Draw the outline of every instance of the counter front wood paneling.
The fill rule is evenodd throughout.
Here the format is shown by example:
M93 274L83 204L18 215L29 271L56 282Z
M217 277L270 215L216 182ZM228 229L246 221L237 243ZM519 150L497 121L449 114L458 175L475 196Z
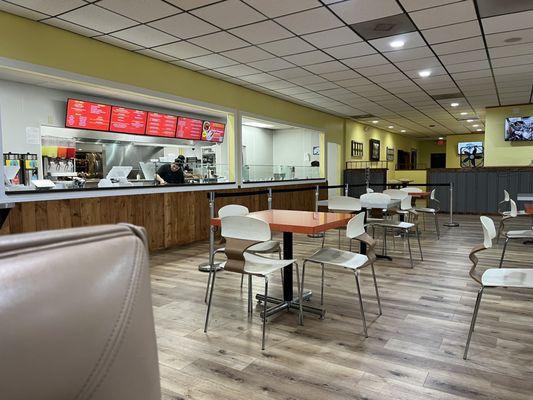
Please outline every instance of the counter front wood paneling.
M0 232L2 234L21 233L95 225L125 222L145 227L149 235L150 250L156 250L208 239L209 215L207 192L203 191L185 192L78 199L16 203ZM273 194L273 208L284 209L314 210L314 190ZM245 205L252 211L268 209L267 196L263 195L218 198L215 202L217 210L224 205L233 203ZM220 190L225 193L238 192L251 192L265 188L248 189ZM304 185L279 187L283 189L309 187Z

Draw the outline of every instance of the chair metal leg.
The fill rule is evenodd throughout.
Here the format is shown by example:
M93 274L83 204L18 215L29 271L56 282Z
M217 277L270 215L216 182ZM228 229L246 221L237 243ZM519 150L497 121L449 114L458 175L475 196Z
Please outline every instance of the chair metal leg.
M437 239L440 240L440 230L439 226L437 213L434 213L435 227L436 229Z
M500 261L499 266L499 268L502 268L503 263L507 245L508 245L509 239L510 238L506 238L506 240L504 244Z
M205 294L204 303L207 303L207 300L210 287L212 275L213 269L213 265L211 265L210 268L208 276L208 279Z
M366 322L362 298L359 281L359 275L357 270L355 271L354 272L355 277L357 292L358 292L359 302L361 314L363 325L364 333L365 337L368 337L367 330Z
M338 248L341 249L341 230L339 227L338 232Z
M205 324L204 329L204 333L208 332L207 331L208 323L210 312L212 301L213 292L215 284L216 272L216 268L213 268L213 272L212 281L210 286L210 290L208 304L207 308Z
M496 242L499 243L500 237L504 227L504 219L502 218L499 225L497 233Z
M303 306L302 301L303 303L303 298L302 296L303 290L301 286L300 279L299 268L297 263L293 264L296 270L297 284L298 293L299 309L299 313L298 320L300 325L303 325Z
M423 261L423 257L421 245L420 239L419 228L417 224L416 226L416 233L418 244L419 249L421 258L421 261Z
M325 244L326 235L326 231L324 231L323 234L321 247L323 248Z
M383 248L382 253L385 257L386 256L387 246L387 229L388 228L384 227L383 234Z
M253 306L252 304L253 300L252 281L252 276L250 273L248 276L248 315L250 318L253 314Z
M379 312L379 315L382 315L382 309L380 299L377 282L375 274L374 264L372 262L371 267L372 273L375 289L377 300Z
M302 264L302 270L301 281L301 285L302 297L303 295L304 282L305 272L305 268L307 261L308 260L304 260Z
M268 276L265 276L265 282L264 303L263 315L262 336L262 350L266 349L265 348L265 340L266 322L268 305Z
M484 288L482 286L478 293L474 309L472 318L469 332L467 340L463 357L466 361L472 335L474 330L475 325L481 300Z
M321 289L320 304L323 305L324 303L324 269L324 265L325 264L321 263Z
M282 269L280 269L280 272L282 285L283 287L284 281L284 270ZM280 261L282 258L282 252L280 247L278 250L278 254Z
M412 254L409 231L407 229L405 232L405 235L407 239L409 254L411 266L411 268L414 268L414 266Z
M244 276L244 274L241 274L241 281L240 285L241 289L243 288Z

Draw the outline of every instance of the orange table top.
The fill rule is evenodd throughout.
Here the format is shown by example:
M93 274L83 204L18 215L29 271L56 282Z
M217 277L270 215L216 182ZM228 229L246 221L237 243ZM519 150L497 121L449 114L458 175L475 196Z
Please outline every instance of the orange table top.
M430 192L409 192L408 194L415 198L422 198L427 197L432 193Z
M524 203L524 209L526 213L526 214L530 214L533 215L533 203L529 202L528 203Z
M341 227L346 226L348 222L354 215L342 213L316 212L291 210L267 210L249 213L248 216L260 219L268 223L273 231L309 234L318 233ZM220 226L221 218L212 218L211 225Z

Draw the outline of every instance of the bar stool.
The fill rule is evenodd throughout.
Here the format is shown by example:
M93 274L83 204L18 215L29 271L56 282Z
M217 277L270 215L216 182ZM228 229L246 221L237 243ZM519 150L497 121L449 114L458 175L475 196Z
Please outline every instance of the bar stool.
M429 205L434 207L415 207L413 210L423 215L424 223L424 230L425 228L425 214L432 214L434 217L435 227L438 241L440 238L440 232L438 218L438 213L440 210L440 202L435 195L436 189L433 189L430 193L429 201Z
M270 274L277 271L281 271L289 265L294 264L296 271L298 289L299 309L298 320L300 324L303 322L301 289L298 266L295 259L288 260L267 258L247 252L251 246L271 240L271 231L267 222L247 216L228 216L221 219L221 234L226 240L226 245L224 250L227 260L224 264L225 271L234 272L248 275L248 315L252 316L253 312L252 307L252 277L257 276L265 279L264 305L262 319L263 323L262 330L262 351L265 347L265 335L266 319L268 311L268 283ZM208 323L217 270L213 269L205 322L204 332L207 332Z
M365 213L361 212L354 217L348 222L346 230L346 235L350 242L350 251L348 251L332 248L322 248L304 260L302 266L302 287L299 292L301 293L303 289L306 263L313 263L320 264L322 269L321 284L321 306L324 302L324 268L325 264L353 270L356 284L365 338L368 337L366 323L359 279L359 270L367 266L371 267L379 311L380 316L382 311L377 283L375 275L374 264L376 257L374 249L377 242L366 233L364 226ZM351 252L352 242L354 239L367 244L367 254L365 255Z
M359 199L348 196L335 196L328 200L328 211L332 212L347 213L353 213L361 210L361 203ZM338 246L340 250L341 244L341 232L342 228L338 228L338 239L339 243ZM322 242L322 247L324 247L325 241L325 231Z
M480 289L477 296L466 344L463 359L467 359L469 347L474 329L483 292L487 288L499 287L516 288L533 288L533 269L524 269L492 268L488 269L482 274L481 278L474 273L479 260L476 254L487 249L492 247L492 242L496 235L496 231L494 223L492 219L481 215L480 219L483 227L484 239L483 243L476 246L472 249L469 255L472 265L468 275L482 286Z

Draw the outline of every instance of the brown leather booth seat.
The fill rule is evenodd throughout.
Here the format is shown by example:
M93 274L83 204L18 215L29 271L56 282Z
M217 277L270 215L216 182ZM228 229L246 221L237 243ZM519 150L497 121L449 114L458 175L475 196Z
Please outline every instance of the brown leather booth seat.
M143 229L128 225L104 225L94 227L40 232L28 234L0 236L0 399L11 400L150 400L160 399L159 373L152 306L145 233Z

